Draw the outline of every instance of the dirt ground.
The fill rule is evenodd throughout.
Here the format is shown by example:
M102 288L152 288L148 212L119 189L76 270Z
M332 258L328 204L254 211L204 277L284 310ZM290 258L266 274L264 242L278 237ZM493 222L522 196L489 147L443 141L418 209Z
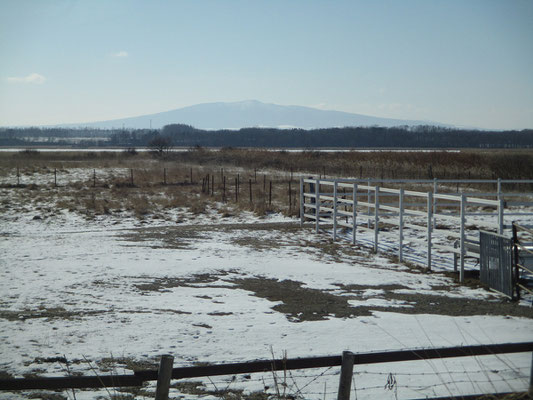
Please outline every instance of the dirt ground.
M301 282L293 280L279 280L262 277L225 278L227 271L221 271L217 274L194 275L191 279L167 279L155 278L150 282L137 285L137 289L144 291L162 291L181 286L205 285L220 280L228 282L227 288L237 288L252 292L258 297L281 303L273 309L282 313L292 322L310 321L326 319L330 316L350 318L371 315L373 311L391 311L390 307L383 307L375 305L351 306L348 301L361 298L361 294L369 288L378 291L376 298L396 301L407 306L394 308L394 312L409 314L434 314L454 316L489 315L500 315L533 318L533 307L524 306L495 295L489 295L490 300L455 297L451 297L441 293L460 287L452 273L440 273L440 275L449 277L449 284L432 287L434 294L419 293L403 285L379 285L375 286L338 284L339 290L334 293L330 291L308 288ZM241 231L288 232L311 228L307 226L303 228L297 223L264 223L262 224L231 224L180 226L165 228L142 228L124 233L123 238L131 242L158 241L164 248L186 248L191 240L216 231L220 232ZM323 255L335 261L347 254L370 255L369 249L327 239L303 243L299 239L293 242L279 241L267 235L267 239L261 239L256 235L249 236L245 234L234 240L235 244L257 250L274 249L280 246L293 246L303 253L311 246L319 250ZM470 287L482 287L481 283L474 278L470 278L467 283ZM412 273L421 273L420 269L414 269ZM365 298L372 300L372 296Z

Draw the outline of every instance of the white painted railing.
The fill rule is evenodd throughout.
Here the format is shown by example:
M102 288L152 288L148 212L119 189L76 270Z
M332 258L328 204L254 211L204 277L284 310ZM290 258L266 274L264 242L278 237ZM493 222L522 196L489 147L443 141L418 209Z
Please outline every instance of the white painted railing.
M488 199L464 193L438 193L438 184L447 182L446 180L417 182L424 183L432 182L434 191L423 192L410 190L381 187L370 180L322 179L308 179L302 178L300 182L300 215L302 225L306 219L314 221L316 233L320 230L320 225L332 225L333 240L337 240L339 227L351 229L351 240L354 245L357 240L357 229L361 229L373 231L373 248L377 253L381 229L386 225L398 228L398 259L403 262L405 230L425 231L425 239L410 237L410 241L424 242L427 247L426 268L432 269L432 249L453 253L460 260L460 281L464 280L465 257L479 257L479 238L466 234L469 222L481 229L494 231L500 234L504 232L504 216L505 204L504 199L511 193L503 193L501 189L502 180L497 180L497 193L483 194L492 196L496 199ZM444 237L450 239L444 243L434 243L434 231L442 229L440 222L448 223ZM479 208L488 208L497 212L479 213ZM389 180L380 182L398 183L408 181ZM522 197L533 194L521 193ZM476 215L475 222L471 217ZM486 221L491 217L494 221Z

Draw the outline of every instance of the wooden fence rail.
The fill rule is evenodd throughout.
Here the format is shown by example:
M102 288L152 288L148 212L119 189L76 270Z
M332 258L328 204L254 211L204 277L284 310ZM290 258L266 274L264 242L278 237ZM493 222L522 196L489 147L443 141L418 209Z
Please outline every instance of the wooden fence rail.
M452 347L361 353L355 353L353 359L353 365L384 363L436 359L529 352L533 352L533 341L529 342ZM343 356L334 356L265 360L238 363L172 368L171 379L178 379L277 371L342 366ZM73 376L68 377L0 379L0 390L5 391L43 389L97 388L114 387L140 386L146 381L153 381L158 380L158 370L141 370L129 375Z

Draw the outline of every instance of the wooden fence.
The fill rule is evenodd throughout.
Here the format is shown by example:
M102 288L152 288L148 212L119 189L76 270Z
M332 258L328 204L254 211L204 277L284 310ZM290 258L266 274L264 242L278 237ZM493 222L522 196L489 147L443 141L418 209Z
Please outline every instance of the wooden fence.
M56 390L61 389L71 389L142 386L145 381L158 381L156 393L156 400L164 400L168 398L169 387L171 379L178 379L279 371L341 366L338 400L349 400L354 365L370 364L463 357L529 352L533 352L533 342L495 344L453 347L362 353L343 352L343 356L332 356L254 361L238 363L201 366L172 368L173 356L163 356L158 370L147 370L137 371L132 375L73 376L66 377L40 378L0 379L0 390L5 391L46 389ZM530 384L530 392L533 385L533 357Z
M316 233L322 225L332 226L333 239L337 241L339 228L351 229L353 245L357 240L357 229L363 229L373 232L373 247L376 253L379 249L379 237L385 225L398 228L397 239L397 254L401 263L404 258L404 248L405 228L415 231L425 233L425 239L410 237L410 241L423 243L427 248L425 266L431 270L433 249L452 253L460 262L460 281L464 281L465 257L479 258L479 237L467 233L467 228L473 224L478 228L494 231L501 234L511 226L504 223L504 215L506 207L517 205L533 205L531 201L523 201L524 197L533 198L533 193L509 193L501 191L504 183L533 183L533 181L511 181L497 180L491 181L471 180L380 180L310 179L300 178L300 217L302 225L305 220L314 220ZM439 184L476 183L497 183L497 191L493 193L479 193L475 196L469 193L439 193ZM433 191L424 192L379 186L383 183L397 184L433 184ZM440 230L442 223L451 223L451 227L445 226L445 235L440 236L452 239L447 243L434 243L435 231ZM508 212L507 215L533 216L533 213L520 212ZM482 220L481 216L492 219L492 221ZM518 201L508 200L518 196ZM457 272L457 263L453 267ZM487 212L482 209L492 210Z
M295 181L293 170L283 171L276 175L268 175L255 168L247 171L235 172L231 176L222 168L218 171L214 168L209 167L143 168L116 168L122 170L122 174L118 176L98 175L96 168L86 168L88 173L85 177L78 177L80 181L70 180L68 172L54 168L43 168L48 172L43 176L37 177L25 175L17 166L12 182L0 184L0 187L22 187L52 184L54 188L69 187L75 182L84 182L88 187L99 188L108 188L117 184L123 187L140 188L154 185L171 186L175 185L196 187L201 188L201 193L219 199L223 204L231 201L251 205L265 205L269 207L277 206L283 209L287 208L289 214L298 212L297 177Z

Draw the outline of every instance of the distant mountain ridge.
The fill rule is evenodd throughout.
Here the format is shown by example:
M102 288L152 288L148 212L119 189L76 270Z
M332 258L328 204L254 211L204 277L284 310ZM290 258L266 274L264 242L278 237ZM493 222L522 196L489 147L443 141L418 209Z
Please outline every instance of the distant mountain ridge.
M65 124L59 126L64 127L117 128L123 127L127 128L144 129L149 128L158 129L170 124L187 124L199 129L213 130L218 129L237 129L249 127L298 128L306 129L355 126L380 126L387 127L409 125L409 126L428 125L445 126L444 124L426 121L393 119L376 117L339 111L317 109L309 107L291 105L287 106L265 103L255 100L236 102L223 102L205 103L159 113L134 117L89 123Z

